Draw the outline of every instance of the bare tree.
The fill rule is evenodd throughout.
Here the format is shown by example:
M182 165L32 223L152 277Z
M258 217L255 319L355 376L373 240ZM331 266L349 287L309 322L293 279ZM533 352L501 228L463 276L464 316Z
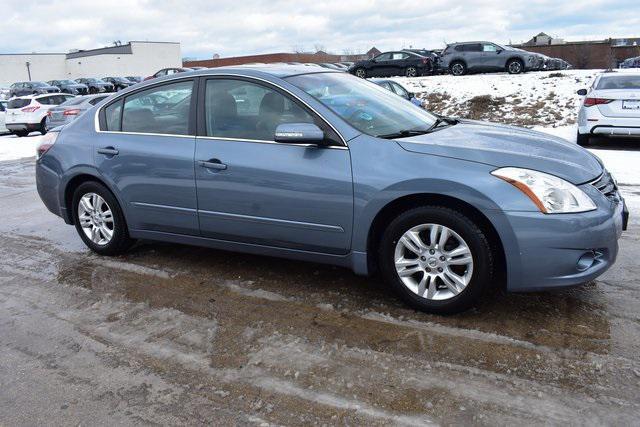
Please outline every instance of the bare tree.
M317 43L315 44L314 45L314 52L326 52L326 48L323 44Z

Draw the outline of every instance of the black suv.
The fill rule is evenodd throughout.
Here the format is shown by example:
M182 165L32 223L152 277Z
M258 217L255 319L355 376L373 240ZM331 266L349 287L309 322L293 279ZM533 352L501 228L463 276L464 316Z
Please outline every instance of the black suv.
M29 82L17 82L11 85L9 92L9 97L23 96L35 94L57 93L61 90L44 82L36 81L31 81Z
M372 59L357 62L348 69L350 73L362 78L373 77L401 76L415 77L427 74L432 74L434 69L434 60L430 57L426 57L411 51L395 51L382 53Z
M59 88L62 93L65 93L77 95L84 95L88 94L88 89L87 85L81 84L76 82L72 80L64 79L66 80L54 80L47 82L50 85Z

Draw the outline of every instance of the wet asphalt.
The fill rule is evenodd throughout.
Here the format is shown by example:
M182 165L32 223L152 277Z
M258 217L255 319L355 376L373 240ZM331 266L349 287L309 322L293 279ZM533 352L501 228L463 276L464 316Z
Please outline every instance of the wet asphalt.
M0 425L228 424L243 425L464 425L561 424L565 425L638 424L640 411L640 231L636 222L622 237L618 263L597 281L571 290L550 293L506 294L498 290L486 296L476 309L451 317L427 315L407 308L378 280L356 276L347 269L177 245L141 242L123 257L102 258L87 251L73 228L46 210L35 191L33 158L0 163Z

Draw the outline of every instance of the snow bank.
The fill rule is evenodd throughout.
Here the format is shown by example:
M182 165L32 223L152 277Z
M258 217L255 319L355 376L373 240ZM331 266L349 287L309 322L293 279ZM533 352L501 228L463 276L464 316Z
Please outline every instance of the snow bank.
M415 78L394 78L424 101L427 109L446 115L491 121L526 126L540 125L557 127L575 123L580 102L582 97L576 94L577 89L587 88L592 80L601 70L561 70L563 71L533 72L517 75L511 75L504 73L468 75L455 77L451 75L431 76Z
M36 153L36 148L42 137L39 133L32 133L31 136L21 138L14 135L6 135L0 137L0 161L9 160L13 160L22 158L35 157Z

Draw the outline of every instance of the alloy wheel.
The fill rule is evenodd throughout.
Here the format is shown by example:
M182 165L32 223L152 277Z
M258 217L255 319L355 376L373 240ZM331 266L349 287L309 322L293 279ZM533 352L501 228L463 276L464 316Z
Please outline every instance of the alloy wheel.
M360 78L366 78L366 71L363 69L361 68L356 70L355 75Z
M459 63L454 63L451 69L452 74L456 76L461 76L464 72L464 67L463 65Z
M417 76L417 72L416 68L412 67L408 67L410 68L407 68L405 73L406 77L415 77Z
M418 296L431 300L446 300L461 294L470 282L473 274L473 257L469 246L462 237L453 230L440 224L421 224L410 229L403 234L396 244L394 254L394 261L397 274L405 287Z
M521 72L522 67L519 61L514 61L509 64L509 72L513 74L517 74Z
M113 215L111 209L103 198L99 195L95 193L86 193L80 199L78 206L78 216L81 228L86 236L95 244L103 246L108 244L113 237L114 229L114 224Z

